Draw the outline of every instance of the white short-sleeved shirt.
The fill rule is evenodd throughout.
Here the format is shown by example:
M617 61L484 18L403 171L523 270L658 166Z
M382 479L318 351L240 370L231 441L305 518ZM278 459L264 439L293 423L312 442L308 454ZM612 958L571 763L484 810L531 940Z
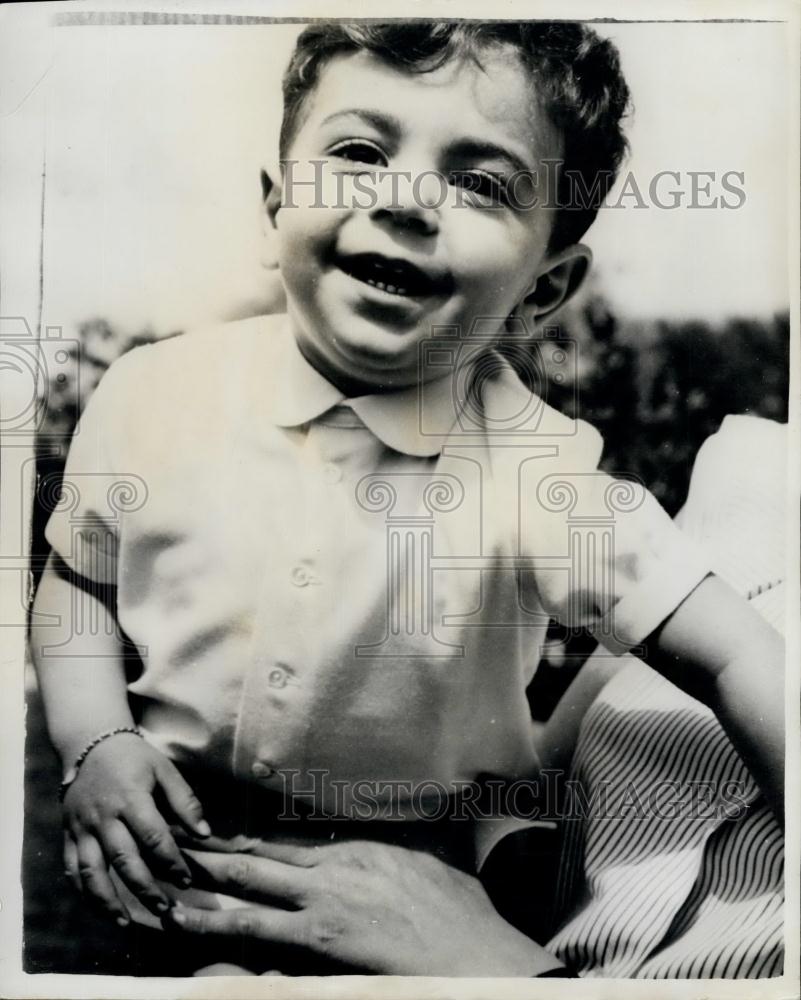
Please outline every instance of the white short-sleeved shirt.
M350 812L355 783L405 803L432 782L448 788L489 774L512 779L535 774L537 763L525 690L537 668L549 617L591 629L614 654L638 645L701 580L709 568L644 488L598 473L602 439L591 426L565 417L531 394L496 353L455 346L449 355L458 362L443 378L411 389L347 400L301 356L284 317L260 317L136 348L113 365L88 403L69 452L63 501L47 525L47 539L67 565L88 578L117 584L118 622L141 654L145 670L129 687L143 705L142 726L149 738L178 763L196 764L282 790L308 790L325 809Z

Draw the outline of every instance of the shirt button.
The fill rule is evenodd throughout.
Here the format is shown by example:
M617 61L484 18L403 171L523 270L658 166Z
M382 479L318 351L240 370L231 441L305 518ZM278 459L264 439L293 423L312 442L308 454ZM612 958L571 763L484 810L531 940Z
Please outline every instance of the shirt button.
M323 478L327 484L334 485L340 482L342 478L342 471L336 464L331 463L326 465L323 470Z
M268 682L271 687L276 688L282 688L286 686L287 682L287 671L281 667L275 667L268 673Z
M291 573L291 579L293 584L298 587L306 587L310 581L309 573L304 566L296 566Z
M263 779L271 777L275 773L273 768L269 765L261 761L257 761L252 765L251 772L257 778Z

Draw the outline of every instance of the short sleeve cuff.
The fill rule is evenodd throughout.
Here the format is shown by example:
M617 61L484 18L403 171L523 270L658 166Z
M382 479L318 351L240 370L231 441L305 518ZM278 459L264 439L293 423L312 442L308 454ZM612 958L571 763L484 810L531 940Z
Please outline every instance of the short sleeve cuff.
M71 522L68 516L56 511L48 522L45 532L45 538L53 550L71 570L86 579L102 585L117 585L118 561L117 556L118 542L115 532L98 517L90 518L84 517L83 522L77 526Z
M130 390L141 377L140 370L142 358L148 357L138 349L130 352L115 362L103 376L88 400L72 438L63 475L43 485L43 493L51 494L51 513L45 531L46 540L62 561L81 577L102 584L115 584L117 579L117 558L120 528L125 515L140 508L147 499L147 485L139 475L115 471L128 468L128 461L121 447L126 441L128 432L124 430Z
M708 560L688 546L679 545L675 555L660 562L640 584L618 602L592 629L593 636L613 655L622 655L640 643L668 618L682 602L712 570Z

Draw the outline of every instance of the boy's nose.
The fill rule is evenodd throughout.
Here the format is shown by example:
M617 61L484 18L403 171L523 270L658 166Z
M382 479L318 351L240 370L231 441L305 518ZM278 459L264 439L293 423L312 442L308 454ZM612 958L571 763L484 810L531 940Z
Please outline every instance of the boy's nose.
M421 235L433 235L439 230L439 210L447 193L439 176L430 171L424 174L417 174L406 172L387 179L392 182L379 185L380 193L377 202L371 213L375 221L387 221L399 228Z
M438 229L435 211L429 209L421 210L402 208L400 209L382 209L376 211L376 219L387 218L398 228L421 235L427 236L435 234Z

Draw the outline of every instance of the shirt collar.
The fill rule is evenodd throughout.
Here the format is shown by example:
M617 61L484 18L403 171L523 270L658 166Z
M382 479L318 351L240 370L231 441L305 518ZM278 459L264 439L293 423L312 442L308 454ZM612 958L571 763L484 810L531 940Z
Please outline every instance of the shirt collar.
M272 418L278 426L291 427L309 423L343 401L344 395L305 360L297 345L289 327L288 316L280 329L263 334L278 339L271 385L272 392L269 402Z
M394 450L411 456L428 457L440 454L447 438L458 419L459 407L454 395L454 379L447 375L423 384L392 392L368 395L349 400L349 405L374 435Z
M420 457L428 457L440 454L447 438L458 420L465 403L463 386L470 380L449 374L421 385L384 393L377 393L349 399L307 362L298 347L287 322L280 331L265 335L281 337L282 342L279 347L271 403L272 416L277 426L290 427L308 424L339 404L348 405L373 434L389 447L404 454Z

